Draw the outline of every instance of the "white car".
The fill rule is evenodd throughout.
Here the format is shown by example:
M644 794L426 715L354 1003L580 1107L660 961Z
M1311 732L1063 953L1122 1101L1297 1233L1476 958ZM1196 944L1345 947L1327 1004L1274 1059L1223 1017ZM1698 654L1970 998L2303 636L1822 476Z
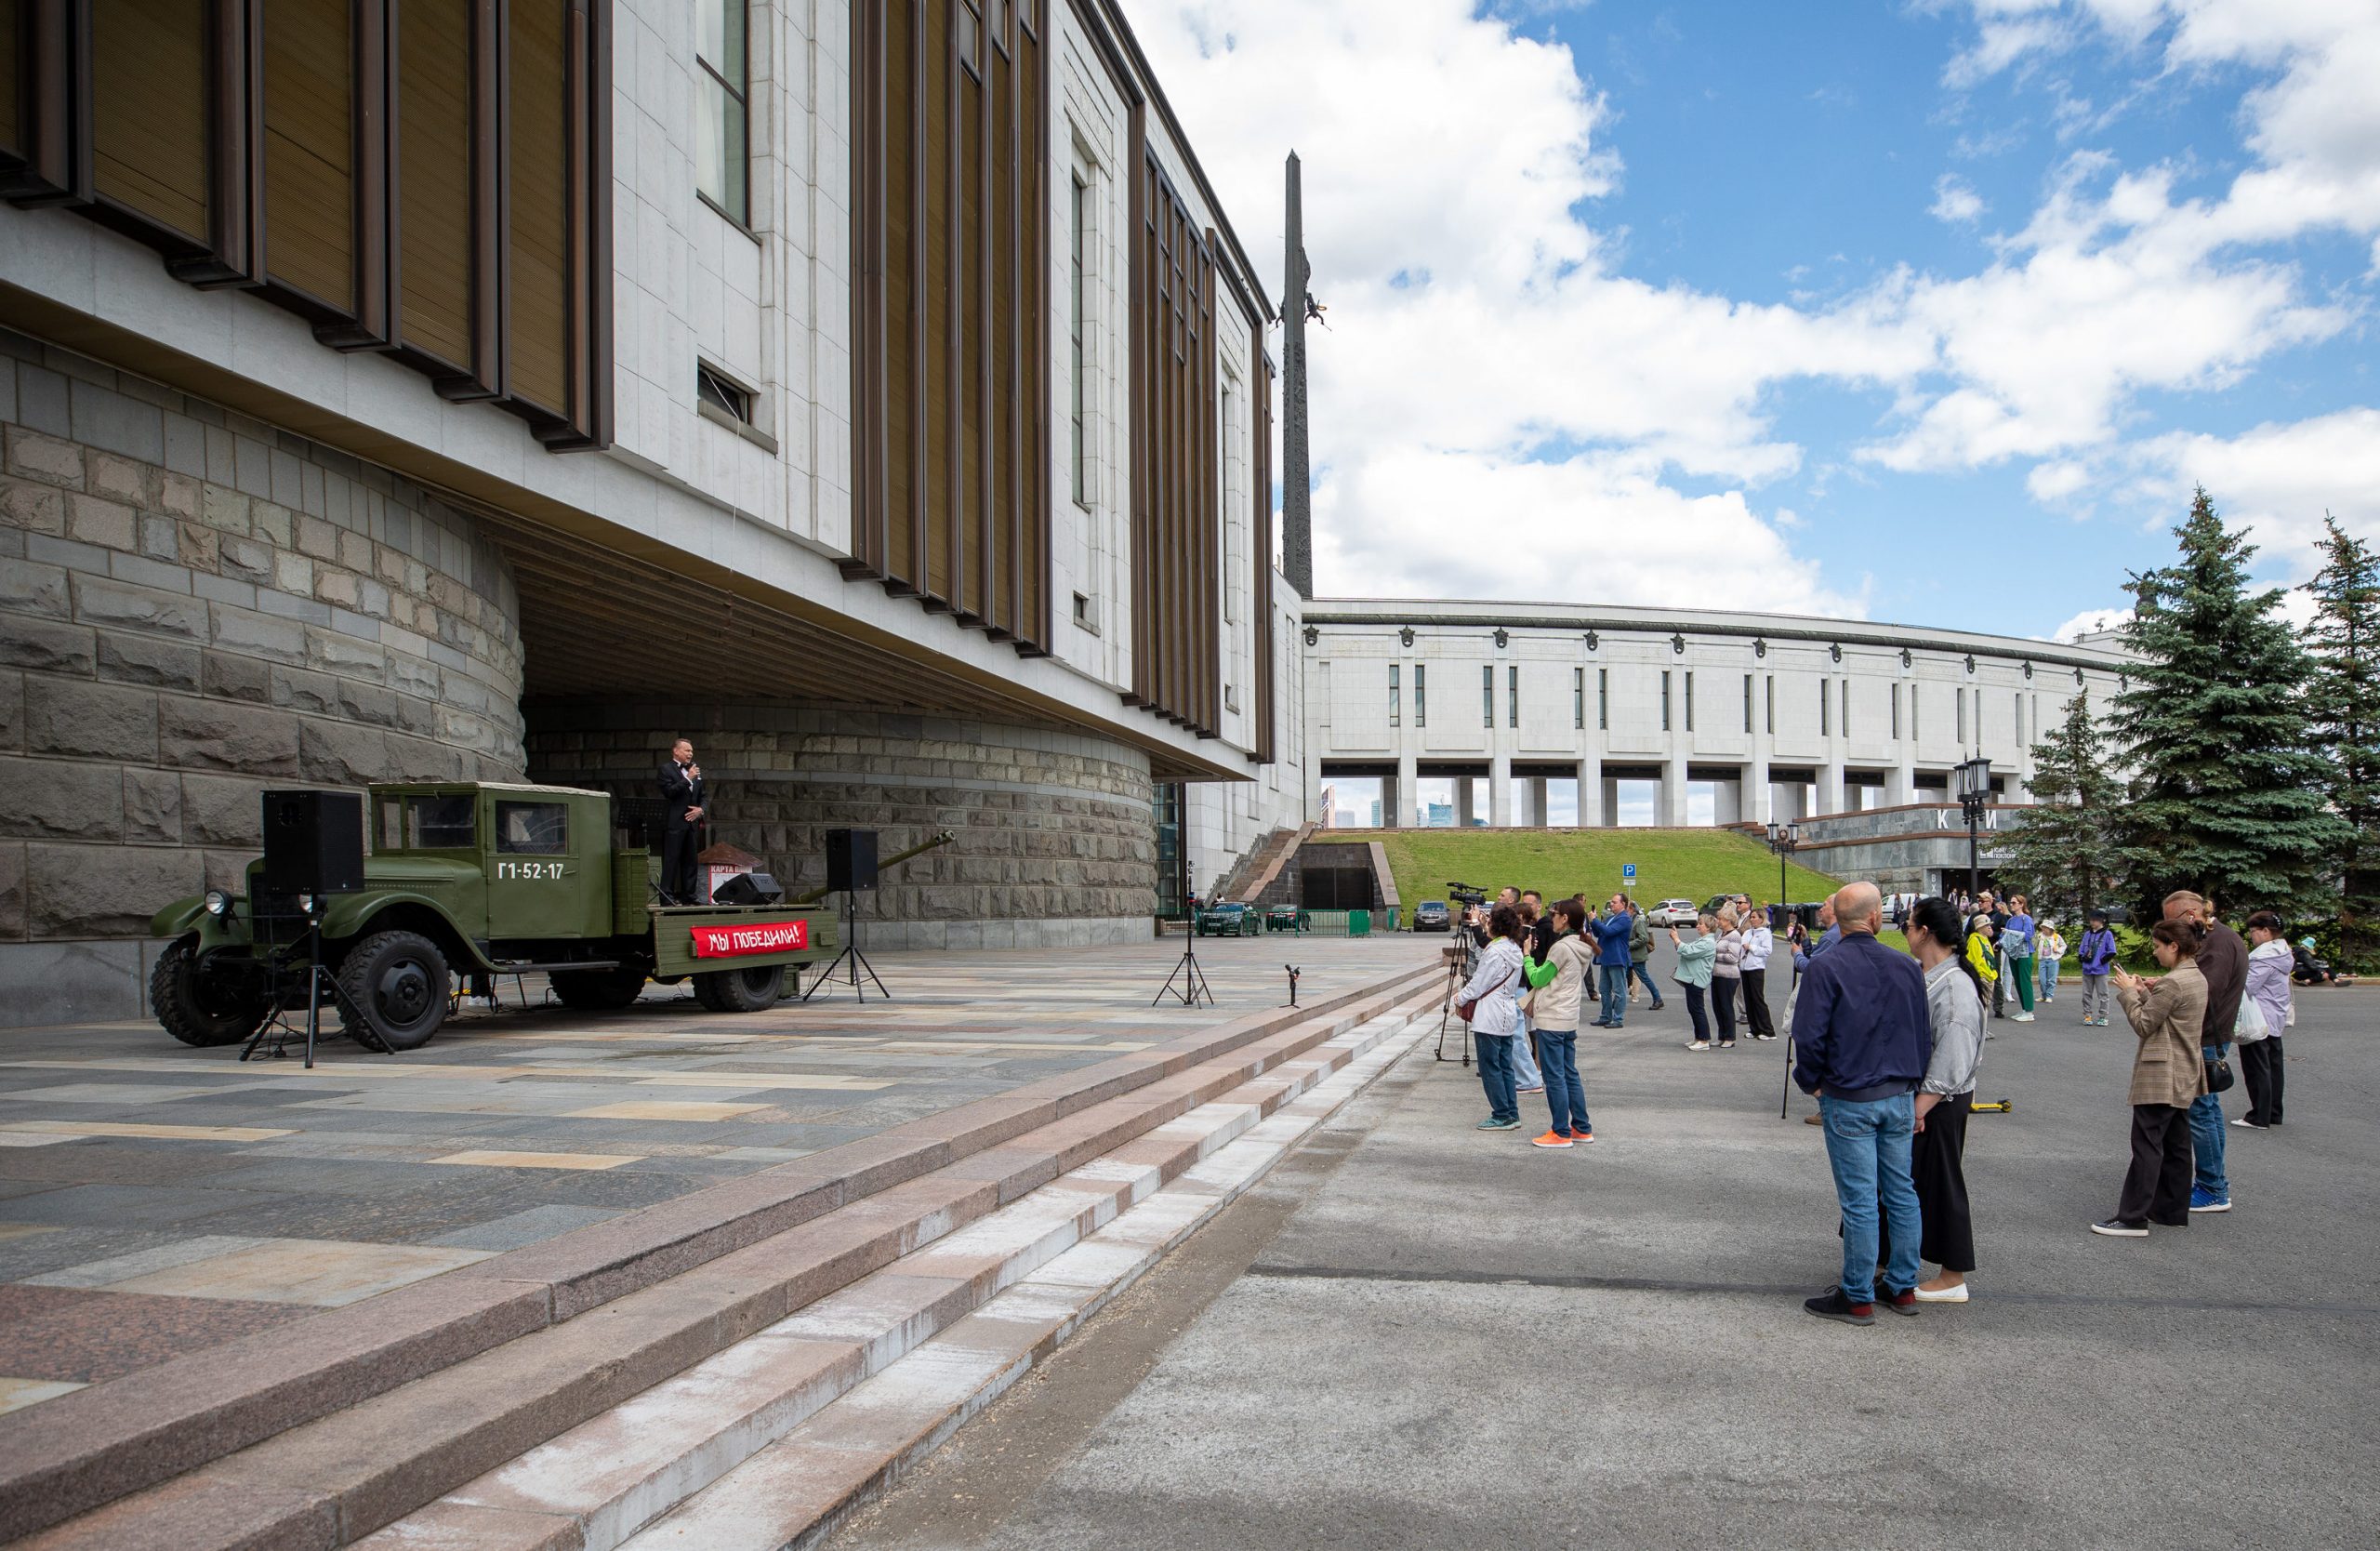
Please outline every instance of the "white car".
M1649 923L1655 927L1691 927L1697 923L1699 909L1694 901L1681 898L1658 901L1649 908L1646 913Z

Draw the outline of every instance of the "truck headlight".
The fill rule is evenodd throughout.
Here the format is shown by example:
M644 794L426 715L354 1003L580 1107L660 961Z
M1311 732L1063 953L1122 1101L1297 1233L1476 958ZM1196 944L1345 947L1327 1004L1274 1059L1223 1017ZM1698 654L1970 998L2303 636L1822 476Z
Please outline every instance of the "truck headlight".
M300 894L297 898L297 903L301 913L311 916L314 908L315 901L314 896L311 894Z
M228 917L231 905L230 895L219 890L210 890L205 893L204 902L205 910L210 914L218 918Z

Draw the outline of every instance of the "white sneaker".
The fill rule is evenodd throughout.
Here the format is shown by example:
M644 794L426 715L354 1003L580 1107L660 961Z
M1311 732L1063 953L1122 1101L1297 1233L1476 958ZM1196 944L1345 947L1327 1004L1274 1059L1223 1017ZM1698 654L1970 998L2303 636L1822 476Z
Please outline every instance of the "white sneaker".
M1946 1290L1930 1291L1922 1285L1913 1290L1917 1300L1922 1303L1939 1303L1963 1304L1970 1300L1968 1285L1963 1282L1956 1286Z
M1709 1041L1688 1041L1685 1047L1690 1051L1708 1051L1711 1047Z
M2236 1127L2254 1129L2263 1129L2264 1127L2256 1122L2252 1121L2244 1117L2233 1119L2229 1123Z
M2036 1021L2035 1014L2030 1013L2020 1013L2012 1016L2009 1021L2023 1022L2028 1023Z

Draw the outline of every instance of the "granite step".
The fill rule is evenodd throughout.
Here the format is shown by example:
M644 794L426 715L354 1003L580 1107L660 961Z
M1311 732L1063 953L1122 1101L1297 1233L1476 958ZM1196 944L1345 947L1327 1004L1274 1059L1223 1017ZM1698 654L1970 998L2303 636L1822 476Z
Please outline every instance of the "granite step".
M1316 1008L1250 1017L935 1117L490 1261L336 1313L350 1317L393 1305L390 1331L322 1318L246 1342L256 1371L231 1366L220 1347L121 1382L132 1393L57 1430L14 1432L0 1478L1 1533L47 1525L30 1544L46 1548L283 1545L323 1551L358 1539L937 1239L1373 1019L1428 983L1408 973ZM146 1390L161 1402L154 1415L124 1412ZM434 1317L441 1306L467 1323L442 1329Z
M1344 1095L1415 1040L1427 1000L1410 1001L1065 1174L996 1213L948 1235L491 1472L359 1543L359 1551L435 1546L449 1551L541 1544L613 1551L647 1525L892 1372L943 1371L959 1352L960 1371L979 1360L969 1341L922 1353L997 1306L1010 1311L980 1328L1012 1341L1027 1308L1040 1320L1054 1288L1079 1319L1089 1296L1111 1292L1229 1198L1255 1156L1275 1158ZM1316 1094L1335 1094L1316 1110Z
M820 1544L842 1520L930 1453L1170 1251L1253 1184L1356 1094L1425 1039L1427 1020L1417 1015L1368 1052L1214 1152L1158 1191L870 1377L621 1544L620 1551L777 1551ZM456 1551L496 1551L501 1542L456 1542ZM423 1545L417 1541L375 1544L372 1551Z

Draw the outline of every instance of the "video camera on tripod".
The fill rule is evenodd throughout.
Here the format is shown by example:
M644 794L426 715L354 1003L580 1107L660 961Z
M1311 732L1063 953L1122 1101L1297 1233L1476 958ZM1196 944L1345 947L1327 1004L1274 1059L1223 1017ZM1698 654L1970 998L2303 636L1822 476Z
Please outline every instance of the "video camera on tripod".
M1447 886L1450 899L1463 907L1485 907L1488 898L1488 892L1454 881L1448 881Z

